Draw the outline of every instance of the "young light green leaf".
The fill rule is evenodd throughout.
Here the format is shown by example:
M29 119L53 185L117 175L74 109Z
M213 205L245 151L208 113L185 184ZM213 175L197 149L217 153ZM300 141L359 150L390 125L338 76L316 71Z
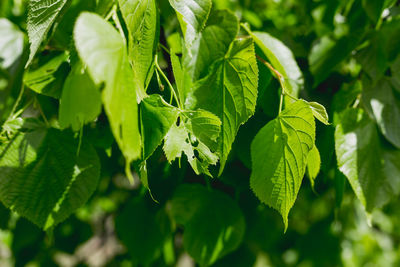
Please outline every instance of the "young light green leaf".
M46 130L40 129L35 131L26 133L17 133L10 141L0 145L0 199L4 205L26 218L45 230L56 225L64 220L87 201L97 187L100 171L100 163L95 150L90 144L84 141L81 146L79 156L76 155L79 140L75 140L70 132L63 132L53 129Z
M185 43L188 50L196 38L203 29L204 28L211 10L212 4L212 0L168 0L177 13L178 18L184 35Z
M210 112L200 109L195 111L187 111L183 112L183 115L188 118L186 125L189 131L193 133L198 139L211 149L214 150L216 149L217 141L221 131L221 120L215 115Z
M387 148L380 142L376 126L374 123L362 109L349 109L343 112L340 122L336 128L335 135L335 145L338 167L343 174L347 177L357 197L365 207L366 211L370 212L375 208L380 208L390 200L394 195L398 195L400 191L400 152L391 148Z
M8 20L4 18L0 18L0 37L1 35L0 44L0 69L6 69L12 66L15 61L22 55L24 47L24 34L13 24Z
M315 180L320 170L321 164L321 160L319 151L316 146L315 143L313 147L310 151L307 158L307 174L312 188L314 191Z
M51 52L48 54L40 58L37 66L31 66L30 71L25 72L23 80L26 86L37 93L56 98L60 98L62 91L63 84L68 74L69 70L69 66L67 62L69 56L67 52Z
M87 66L90 74L96 84L105 83L105 87L102 93L102 98L107 116L109 118L112 131L117 142L127 161L127 167L134 160L140 157L141 153L141 140L139 130L138 106L136 103L136 93L137 83L134 79L132 70L129 64L125 43L121 36L111 25L98 15L91 13L84 12L79 16L74 29L74 40L81 59Z
M391 82L388 79L384 78L373 86L369 85L365 80L364 83L364 87L362 93L362 98L368 112L376 121L382 134L394 145L398 148L400 148L400 101L395 95L393 91L393 87Z
M172 67L178 94L179 98L183 104L192 86L192 82L191 77L188 72L183 66L180 58L176 53L175 49L171 46L170 51L171 65Z
M142 130L143 146L143 159L146 160L154 151L160 144L172 126L177 120L179 112L178 109L170 105L164 101L160 95L152 95L142 100L140 105Z
M222 173L234 139L241 124L245 123L254 112L257 98L258 74L258 69L254 49L254 45L251 38L242 38L234 41L230 49L225 56L214 63L207 76L196 83L192 93L188 97L186 101L186 106L191 109L201 108L210 112L218 116L221 121L221 134L218 143L218 152L221 164L220 173Z
M253 38L256 45L260 48L264 55L275 69L283 76L284 80L283 82L286 90L293 96L298 97L299 92L303 86L304 83L301 71L297 64L293 54L281 41L275 38L269 34L264 32L254 32L247 30Z
M237 17L229 11L225 10L219 10L212 13L211 14L205 28L195 40L191 47L190 51L184 51L184 55L183 64L184 68L192 78L193 81L203 77L209 73L209 67L217 60L222 58L226 55L231 44L237 35L239 30L239 22Z
M250 185L256 196L264 203L279 211L282 216L286 231L288 224L288 214L296 199L306 169L309 152L314 145L315 137L315 123L312 112L308 104L301 100L289 105L276 119L271 121L258 132L251 145L252 172L250 179Z
M181 115L179 125L173 124L166 136L163 148L168 161L171 162L177 158L180 158L182 155L182 151L187 157L189 163L197 175L203 173L209 176L212 176L208 169L209 165L215 165L218 161L218 156L214 153L190 131L187 126L187 121L185 124ZM214 128L214 125L210 126Z
M214 190L209 192L205 187L198 184L183 184L175 192L171 202L171 208L172 216L178 224L182 224L185 227L183 237L183 243L185 248L192 257L202 266L207 266L211 265L218 259L235 250L239 245L244 237L245 229L245 221L242 212L236 202L225 194ZM209 222L212 217L212 223Z
M324 124L327 125L329 125L329 117L324 106L316 102L307 102L309 105L313 113L314 117Z
M30 53L28 61L25 67L28 67L32 61L40 46L50 29L61 13L62 10L69 0L29 0L27 27L30 45Z
M74 131L77 131L82 128L84 124L91 122L101 113L101 96L100 91L83 68L82 64L78 63L73 68L65 82L60 101L59 116L59 122L62 129L71 126Z
M157 8L155 0L118 0L121 12L124 18L129 34L129 57L135 76L138 81L137 95L139 100L143 99L146 95L146 89L154 72L154 55L155 55L158 42L158 29Z

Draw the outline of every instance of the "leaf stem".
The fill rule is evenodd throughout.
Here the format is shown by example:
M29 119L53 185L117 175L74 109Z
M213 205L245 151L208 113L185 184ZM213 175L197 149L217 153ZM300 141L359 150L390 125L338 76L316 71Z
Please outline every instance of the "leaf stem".
M116 26L124 40L126 40L125 34L124 32L121 24L117 13L117 9L115 8L114 7L112 11L112 15L113 21L114 21Z
M281 113L283 106L283 100L285 95L286 95L292 99L294 100L298 100L299 99L295 97L286 92L284 82L284 78L282 74L274 68L273 67L271 64L258 55L256 53L256 58L267 67L270 69L270 70L276 77L279 81L281 87L281 91L279 109L279 113Z
M182 109L181 105L174 88L173 87L169 80L166 76L165 74L161 69L158 63L158 56L156 53L155 58L155 66L157 70L161 75L167 83L167 84L170 89L172 94L176 101L179 108Z
M21 89L15 103L7 120L14 116L14 114L20 103L22 99L25 89L25 87L23 83L22 84Z

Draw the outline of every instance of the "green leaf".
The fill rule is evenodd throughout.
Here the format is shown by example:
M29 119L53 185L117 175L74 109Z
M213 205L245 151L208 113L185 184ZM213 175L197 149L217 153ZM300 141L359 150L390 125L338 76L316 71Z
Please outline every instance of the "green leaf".
M215 115L207 111L199 109L195 111L187 111L183 112L183 115L188 118L186 125L189 131L194 134L197 138L207 146L213 150L216 150L217 140L221 131L221 122L219 118Z
M269 34L264 32L252 32L248 30L249 34L253 37L255 44L260 48L264 55L275 69L283 76L284 80L283 82L285 87L285 90L293 96L297 97L304 84L303 78L300 69L297 64L293 54L281 41L275 38Z
M365 32L365 27L367 24L367 17L361 6L361 1L354 1L347 15L346 20L348 29L344 32L347 34L342 34L334 37L326 35L322 37L319 41L314 44L309 55L310 70L314 78L314 87L318 85L328 77L332 71L337 66L349 56L354 49L356 49L363 37Z
M195 40L191 47L190 51L186 51L184 54L183 65L186 70L192 78L193 81L203 77L209 73L209 67L217 60L222 59L226 55L231 44L237 35L239 30L239 22L237 17L229 11L225 10L219 10L212 13L211 14L208 20L207 25Z
M136 103L136 92L137 84L134 79L132 70L129 64L125 43L121 36L109 23L99 16L91 13L84 12L79 16L74 29L74 35L75 43L81 59L87 66L90 74L96 84L105 83L105 87L102 93L102 98L106 113L110 121L111 129L116 140L127 161L127 166L134 160L140 157L141 153L141 140L139 130L138 105Z
M314 190L315 180L320 171L321 163L320 153L315 144L314 144L313 148L310 151L307 158L307 174L309 178L312 189Z
M233 142L240 126L248 120L254 113L257 97L258 75L258 69L254 51L254 45L251 38L243 38L234 41L230 49L225 56L214 63L210 68L208 76L200 80L196 83L192 93L188 97L186 101L186 106L191 109L201 108L210 112L218 116L222 123L221 128L222 133L218 141L218 152L221 164L220 173L222 173Z
M29 0L27 27L30 45L30 53L28 61L25 67L28 67L32 61L40 46L46 37L49 31L61 13L62 10L69 0Z
M204 28L206 24L209 15L211 11L212 4L212 0L168 0L177 13L178 19L180 23L184 37L187 49L191 49L190 48L196 38Z
M145 160L151 156L151 155L160 144L172 126L177 120L179 112L178 109L170 105L164 101L160 95L151 95L148 97L144 98L140 105L141 119L142 128L143 148L143 159Z
M309 105L313 113L314 117L324 124L326 125L330 125L329 121L329 117L324 106L316 102L307 102Z
M37 65L31 66L30 71L25 72L23 80L26 86L37 93L56 98L60 98L62 91L63 84L68 74L69 70L69 66L67 62L69 56L67 52L52 52L40 58Z
M362 0L362 5L369 18L371 19L373 23L376 23L380 17L383 11L385 1L379 0Z
M129 59L133 68L135 77L138 82L137 94L139 100L143 99L146 95L146 89L154 72L154 58L158 42L158 23L156 1L154 0L118 0L121 12L126 23L129 34Z
M362 109L349 109L343 112L341 121L336 128L335 135L335 145L338 167L343 174L347 177L357 197L365 207L366 211L370 212L375 208L381 207L389 201L394 195L398 195L400 190L400 151L386 146L380 141L376 127L374 123Z
M184 102L186 98L192 87L192 82L191 77L184 67L182 62L180 58L176 53L175 49L171 46L170 51L171 65L172 67L175 80L176 87L178 92L179 98L181 102Z
M45 230L53 227L64 220L87 201L97 187L100 171L100 164L95 150L89 143L83 142L77 157L78 141L74 139L71 132L64 132L54 129L45 130L40 129L35 131L26 133L18 133L8 142L0 145L0 199L4 205L26 218Z
M384 78L378 82L374 85L365 84L363 89L362 98L367 110L376 121L382 134L394 145L398 148L400 148L400 100L395 95L390 80ZM369 82L368 80L363 83Z
M250 185L256 196L264 203L279 211L282 216L285 226L285 232L288 225L288 214L296 199L306 169L309 152L314 145L315 137L315 124L312 112L309 106L306 102L300 100L292 104L288 105L286 109L275 119L271 121L258 132L251 145L252 171L250 179Z
M198 126L193 127L194 122L190 122L190 118L185 118L182 114L177 121L180 123L174 123L168 132L165 138L164 146L163 148L168 161L170 162L182 156L182 151L187 157L189 163L197 175L203 173L212 176L208 169L209 165L215 165L218 161L218 156L210 150L210 148L203 143L194 133L193 128L200 127ZM220 121L216 122L211 119L210 121L202 120L205 124L203 124L203 130L199 134L202 136L207 136L210 131L206 128L214 129L220 125Z
M13 24L8 20L4 18L0 18L0 37L1 35L0 44L0 69L6 69L12 66L15 61L22 55L24 47L24 34Z
M65 82L60 101L59 114L59 122L61 127L64 128L71 126L74 131L77 131L82 128L84 124L94 121L101 112L101 96L100 92L80 63L79 63L73 67L73 68Z
M169 235L171 235L171 225L169 219L163 210L158 210L155 203L148 203L144 200L146 199L136 198L130 201L127 206L123 208L120 214L116 218L115 222L117 235L126 247L132 259L132 263L137 264L142 264L145 266L150 266L150 264L160 256L164 244Z
M175 192L171 202L171 213L176 222L184 226L183 243L186 250L195 260L201 266L207 266L213 264L216 260L237 249L244 236L245 230L245 221L242 212L236 202L225 194L215 190L209 191L203 186L196 184L183 184Z

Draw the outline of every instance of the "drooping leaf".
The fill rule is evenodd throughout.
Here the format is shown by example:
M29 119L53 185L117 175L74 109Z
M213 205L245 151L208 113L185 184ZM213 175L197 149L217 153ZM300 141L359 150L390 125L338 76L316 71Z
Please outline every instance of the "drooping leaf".
M75 43L81 59L87 66L90 74L96 84L105 83L105 87L102 93L102 99L106 113L110 121L112 131L117 142L127 161L127 165L134 160L140 157L141 153L141 140L139 130L138 105L136 103L136 91L137 85L130 67L124 41L117 31L107 22L102 18L95 14L84 12L79 16L74 29L74 35Z
M155 0L119 0L119 6L127 26L129 34L129 59L132 65L135 77L138 81L137 96L139 101L146 96L146 89L154 71L154 62L153 62L158 42L158 36L157 9Z
M183 240L184 246L188 253L202 266L207 266L212 264L218 259L222 257L236 249L242 241L245 230L245 223L243 215L237 203L225 194L215 190L209 191L203 186L196 184L183 184L175 192L171 202L171 209L172 215L178 224L181 224L185 227Z
M226 56L215 62L211 68L207 76L196 83L192 93L187 99L186 106L191 109L201 108L210 112L218 116L221 121L221 134L218 143L218 151L220 158L220 174L223 170L233 142L240 126L247 121L249 117L253 115L255 108L257 97L258 75L258 69L254 53L254 45L251 38L242 38L234 41Z
M62 12L62 10L69 0L29 0L27 27L30 45L30 52L29 59L26 65L26 67L30 65L41 44L45 39L47 34L54 23Z
M183 65L186 70L192 78L193 81L203 77L209 73L209 68L214 61L221 59L227 54L229 48L239 31L239 22L237 17L229 11L225 10L219 10L212 13L211 14L204 29L195 40L192 45L190 51L186 51L184 54Z
M93 121L101 112L101 96L100 91L83 68L81 64L76 64L65 81L60 101L59 114L59 122L61 127L64 128L71 126L74 131L78 131L85 124Z
M142 130L143 146L143 159L146 160L154 151L160 144L170 129L172 125L176 122L179 114L178 109L170 105L164 101L160 95L151 95L143 100L140 105L141 117Z
M100 173L100 164L95 150L89 143L83 142L77 157L78 142L70 132L64 132L54 129L40 129L35 131L26 133L17 133L10 141L0 145L0 199L4 205L26 218L45 230L56 225L64 220L87 201L96 188Z
M116 231L118 236L126 247L132 259L132 263L148 266L160 256L164 244L171 233L171 227L169 219L163 210L157 210L156 203L147 203L145 199L135 198L129 202L127 206L123 208L120 214L116 218Z
M4 18L1 18L0 21L0 69L6 69L10 67L22 54L24 47L24 34L14 25L8 20Z
M252 171L250 179L250 186L258 198L264 203L279 211L282 216L286 231L288 223L288 214L296 199L306 169L309 152L314 145L315 137L315 123L311 109L306 102L300 100L292 104L288 105L286 109L275 119L271 121L258 132L251 145Z
M393 89L390 80L384 78L373 85L365 84L363 89L362 98L367 110L376 121L382 134L394 145L398 148L400 148L400 99L393 93Z
M313 113L314 117L324 124L327 125L329 125L329 117L324 106L316 102L308 102L309 105Z
M175 122L168 132L165 138L164 146L163 148L168 161L170 162L182 156L182 152L187 156L189 164L198 175L202 173L212 176L208 169L209 165L215 165L218 161L218 156L196 136L193 130L193 122L188 122L191 118L185 118L182 114L179 118L179 126ZM220 125L220 121L209 120L205 126L203 124L204 130L198 134L205 136L211 131L206 128L214 129Z
M314 145L312 149L310 151L307 158L307 174L310 181L311 186L314 191L315 180L317 176L319 173L321 165L321 160L319 151L315 145Z
M381 142L379 138L376 126L363 110L359 109L347 109L341 117L341 121L336 128L335 135L335 145L338 167L343 174L347 177L357 197L365 207L366 211L370 212L375 208L381 207L389 201L394 195L398 195L400 191L400 151L387 147Z
M293 54L281 41L273 37L269 34L264 32L252 32L248 30L249 34L254 38L254 41L274 68L283 76L284 80L283 82L286 90L293 96L297 97L300 90L303 87L304 83L301 71L297 64Z
M184 37L187 49L189 49L196 38L205 26L209 15L211 11L212 1L210 0L168 0L177 13L178 19L180 23Z
M68 73L69 67L67 61L69 56L67 52L52 52L40 58L37 65L31 67L29 71L25 72L24 78L24 82L26 86L37 93L56 98L60 98L62 91L63 84Z

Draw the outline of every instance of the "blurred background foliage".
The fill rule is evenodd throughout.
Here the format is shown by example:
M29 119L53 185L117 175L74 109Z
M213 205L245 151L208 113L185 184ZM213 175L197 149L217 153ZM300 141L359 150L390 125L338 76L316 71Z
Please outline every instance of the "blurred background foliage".
M233 205L243 218L244 235L238 249L215 262L213 266L400 266L400 199L396 200L367 216L343 174L337 169L334 148L334 129L341 111L357 102L365 84L388 77L400 82L399 52L400 42L400 8L397 0L214 0L214 8L231 10L254 30L267 32L279 39L292 50L304 76L305 84L300 96L323 103L330 115L333 126L317 126L317 146L321 152L322 166L313 191L309 181L305 178L296 202L290 214L288 231L284 234L281 219L278 213L260 203L249 189L250 161L249 145L255 134L266 122L276 116L278 108L278 82L271 78L269 71L260 64L259 104L257 112L239 132L225 172L220 178L211 180L194 174L185 160L169 165L159 147L148 163L149 181L154 198L160 203L154 202L136 177L135 185L131 186L123 173L123 157L116 146L104 115L96 122L96 126L84 129L98 149L102 165L101 179L97 190L86 205L50 232L43 232L31 223L11 213L0 204L0 266L195 266L194 262L183 247L183 228L170 219L177 204L185 204L190 211L197 203L170 203L179 200L176 196L177 187L182 183L208 184L225 195L208 196L212 199L230 196L225 207L211 204L194 223L186 222L185 231L193 230L203 233L205 243L219 213ZM0 111L0 122L4 121L18 95L28 54L26 27L27 0L1 0L0 5ZM74 0L50 40L47 50L53 53L71 46L72 22L82 10L92 10L104 15L112 5L112 0ZM172 41L172 33L179 31L178 21L167 0L158 0L162 42ZM57 116L57 103L49 97L37 95L35 99L48 117ZM50 74L62 81L65 70ZM152 80L149 90L159 91L157 81ZM168 69L168 62L166 58L162 67ZM399 97L400 91L394 90L395 97Z

